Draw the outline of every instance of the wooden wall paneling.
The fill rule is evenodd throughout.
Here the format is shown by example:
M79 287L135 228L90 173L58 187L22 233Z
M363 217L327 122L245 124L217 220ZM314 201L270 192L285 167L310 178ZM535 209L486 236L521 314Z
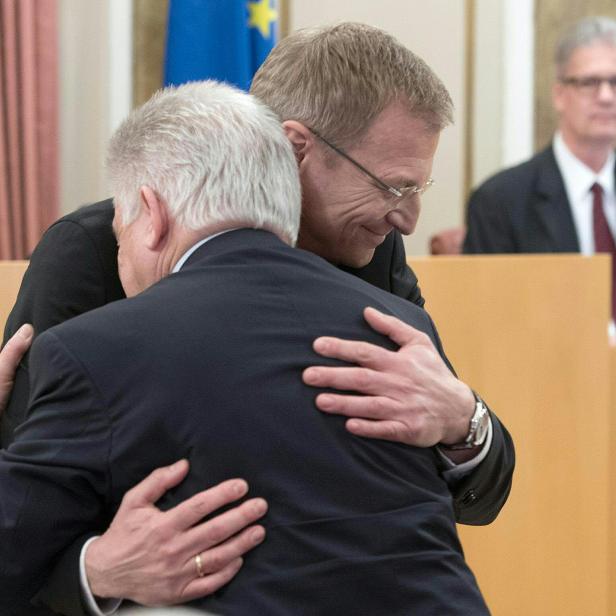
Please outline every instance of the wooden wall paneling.
M609 436L611 445L610 450L610 492L611 496L610 505L610 517L612 521L609 531L609 544L610 550L609 555L611 583L610 588L610 614L616 614L616 506L616 347L610 348L610 388L611 386Z
M139 106L149 99L153 93L162 87L163 81L163 73L168 7L168 0L133 0L133 73L134 77L133 88L133 107Z
M0 261L0 333L4 331L4 326L16 299L24 273L28 265L28 261Z
M609 316L609 259L604 256L587 258L576 255L412 258L429 311L438 326L446 351L461 378L482 394L512 434L516 445L517 464L511 497L497 520L490 527L459 527L466 554L493 613L499 616L567 616L616 614L607 604L614 573L610 544L613 522L614 477L610 475L612 449L610 441L610 372L607 327Z

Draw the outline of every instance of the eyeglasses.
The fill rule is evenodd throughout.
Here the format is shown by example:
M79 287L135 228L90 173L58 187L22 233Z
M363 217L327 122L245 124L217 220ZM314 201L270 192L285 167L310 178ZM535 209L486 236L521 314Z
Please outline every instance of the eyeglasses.
M584 94L591 95L596 95L599 91L603 83L608 84L614 94L616 91L616 75L604 78L596 76L580 77L565 77L560 79L561 83L572 86Z
M423 186L409 186L398 188L393 187L377 177L369 171L362 165L341 149L334 145L319 134L318 132L311 128L308 129L319 139L339 155L351 163L374 181L379 188L391 194L400 199L413 194L423 194L428 188L434 184L434 180L430 177Z

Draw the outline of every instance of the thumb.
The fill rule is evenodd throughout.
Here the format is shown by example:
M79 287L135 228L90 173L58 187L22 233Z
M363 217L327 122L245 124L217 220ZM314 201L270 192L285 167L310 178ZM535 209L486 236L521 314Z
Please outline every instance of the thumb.
M20 361L30 346L33 336L33 329L31 325L25 324L12 336L0 352L0 412L2 411L10 395L15 376L16 371Z
M4 378L8 377L12 377L21 359L31 345L34 331L30 324L23 324L17 331L8 341L0 353L0 372Z

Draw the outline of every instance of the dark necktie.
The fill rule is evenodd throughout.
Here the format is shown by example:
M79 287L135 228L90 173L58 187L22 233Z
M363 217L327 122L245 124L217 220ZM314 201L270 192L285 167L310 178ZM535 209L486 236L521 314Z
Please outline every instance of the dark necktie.
M603 192L601 186L595 182L591 188L593 195L593 227L596 253L609 253L612 257L612 288L611 292L612 302L612 318L616 321L616 245L604 213L603 206Z

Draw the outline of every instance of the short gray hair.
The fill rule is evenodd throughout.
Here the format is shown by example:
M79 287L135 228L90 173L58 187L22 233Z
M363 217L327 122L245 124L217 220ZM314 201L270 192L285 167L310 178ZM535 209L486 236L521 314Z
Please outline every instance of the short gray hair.
M251 91L277 113L282 120L296 120L315 130L327 138L342 145L361 136L380 112L392 102L400 101L407 106L410 112L425 120L428 125L439 131L452 122L453 106L449 93L441 81L425 62L389 34L379 29L359 23L343 23L338 25L297 31L279 42L257 72L251 86Z
M573 52L580 47L587 46L597 43L604 43L616 46L616 20L608 17L600 16L594 16L583 19L575 24L565 32L557 44L555 52L555 61L557 76L562 78L567 65Z
M130 224L139 214L139 188L146 184L166 203L172 216L185 228L197 230L213 223L228 222L271 230L291 244L295 244L299 226L301 201L298 171L292 148L276 116L257 99L230 86L212 81L204 81L167 88L156 93L150 100L130 114L113 135L108 149L107 166L115 200L122 206L123 224Z

